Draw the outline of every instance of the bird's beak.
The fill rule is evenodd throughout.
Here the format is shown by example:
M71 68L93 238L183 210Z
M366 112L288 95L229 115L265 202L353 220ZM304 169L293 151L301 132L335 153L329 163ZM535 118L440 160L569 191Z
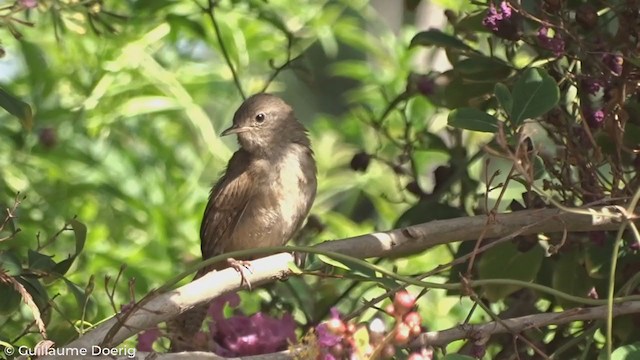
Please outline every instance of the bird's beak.
M232 134L236 134L249 131L252 128L248 127L242 127L235 125L234 125L229 128L225 130L221 133L221 136L224 136Z

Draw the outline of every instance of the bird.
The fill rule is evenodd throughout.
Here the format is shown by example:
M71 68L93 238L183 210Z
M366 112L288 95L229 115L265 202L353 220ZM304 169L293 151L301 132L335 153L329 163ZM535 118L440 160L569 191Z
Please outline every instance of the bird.
M307 129L297 119L291 106L279 97L268 93L258 93L247 98L235 112L232 126L222 132L221 136L236 135L240 147L232 156L223 175L212 188L203 216L200 230L202 260L225 253L261 247L282 246L300 229L312 206L317 190L317 169ZM172 336L172 351L197 350L192 345L193 335L199 330L206 315L207 305L200 305L182 314L170 324ZM218 263L198 270L195 280L211 271L223 268L228 264ZM228 263L240 270L231 258Z

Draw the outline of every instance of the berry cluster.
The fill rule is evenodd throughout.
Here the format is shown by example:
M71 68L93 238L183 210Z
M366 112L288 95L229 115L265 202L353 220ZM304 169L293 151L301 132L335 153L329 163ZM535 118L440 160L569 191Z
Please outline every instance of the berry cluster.
M319 359L328 360L369 358L374 354L379 355L375 358L390 359L394 357L398 347L407 345L410 341L423 332L422 319L419 313L415 311L416 298L407 291L401 291L396 294L392 303L385 308L385 312L394 318L395 324L392 330L388 331L384 322L378 318L371 321L368 326L359 326L352 322L346 322L342 320L337 310L332 309L332 318L316 327L316 332L321 350ZM420 351L409 354L408 359L413 360L429 360L433 358L433 350L424 348ZM360 332L366 332L368 336L362 337ZM368 342L360 341L364 338L368 338Z

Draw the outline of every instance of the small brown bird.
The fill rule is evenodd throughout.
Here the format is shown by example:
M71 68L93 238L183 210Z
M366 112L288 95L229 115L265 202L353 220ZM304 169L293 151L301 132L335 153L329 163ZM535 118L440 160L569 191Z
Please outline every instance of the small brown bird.
M240 149L234 153L224 174L214 186L204 213L200 233L203 260L228 252L253 248L284 245L300 228L310 209L316 194L316 166L306 129L296 118L291 107L279 97L261 92L248 98L235 113L232 126L224 131L221 135L237 134ZM207 306L200 306L186 312L177 318L172 325L172 349L177 350L196 350L190 341L199 329L206 315ZM195 275L197 279L210 271L222 268L227 264L217 264L211 267L202 269Z

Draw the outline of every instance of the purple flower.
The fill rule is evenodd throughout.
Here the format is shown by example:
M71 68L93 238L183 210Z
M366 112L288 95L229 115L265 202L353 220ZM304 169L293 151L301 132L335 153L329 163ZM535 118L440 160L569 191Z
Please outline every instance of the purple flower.
M160 335L160 331L156 328L151 328L142 332L138 336L138 341L136 347L137 351L148 352L152 352L153 350L152 346L155 341Z
M498 36L506 39L515 41L520 39L521 34L520 27L520 18L517 13L514 13L513 10L506 1L502 1L497 9L493 3L490 4L487 13L482 22L485 27L489 29Z
M623 57L619 54L605 53L602 58L603 63L605 64L614 75L619 76L622 74L624 61Z
M20 4L25 7L28 8L33 8L37 7L37 0L19 0Z
M584 78L581 82L581 90L585 92L590 96L597 96L601 95L600 91L604 89L604 86L602 82L596 79L592 78Z
M339 343L343 339L339 336L335 335L329 331L326 323L322 323L316 327L316 331L318 338L318 342L322 348L329 348Z
M230 307L235 308L239 306L240 302L240 298L238 294L234 292L219 296L210 302L207 314L212 317L213 320L217 321L224 320L224 306L228 303Z
M539 28L538 35L537 33L538 40L542 47L546 49L551 51L556 57L561 57L565 50L565 43L558 32L554 31L553 36L550 36L549 32L550 28L546 27Z
M210 333L215 343L213 350L221 356L238 356L255 355L274 352L285 349L289 343L295 342L296 338L295 334L296 324L291 315L287 313L280 319L274 318L261 312L248 316L239 311L234 315L228 318L224 318L224 308L227 303L234 308L240 304L240 296L236 293L229 293L215 299L211 302L208 313L214 321L209 326Z
M421 75L418 79L417 83L416 84L417 89L422 95L427 96L431 95L434 93L435 89L435 83L433 79L426 75Z
M604 124L605 114L602 109L593 109L587 106L583 106L582 111L584 118L588 125L592 129L597 129L601 128Z

